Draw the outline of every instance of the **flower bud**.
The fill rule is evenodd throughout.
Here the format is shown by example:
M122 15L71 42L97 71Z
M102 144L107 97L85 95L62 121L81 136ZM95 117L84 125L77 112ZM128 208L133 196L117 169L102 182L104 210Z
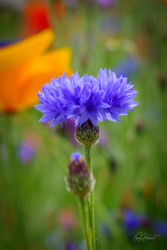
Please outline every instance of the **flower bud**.
M75 136L78 141L82 144L86 146L90 146L94 144L98 141L99 137L100 137L99 128L98 126L94 126L90 120L90 119L88 120L80 126L77 126L76 129Z
M76 152L71 154L71 157L69 165L69 171L68 175L66 179L67 185L68 190L75 195L81 198L85 197L85 196L93 190L95 181L94 181L93 177L88 168L85 161L83 156L79 153Z

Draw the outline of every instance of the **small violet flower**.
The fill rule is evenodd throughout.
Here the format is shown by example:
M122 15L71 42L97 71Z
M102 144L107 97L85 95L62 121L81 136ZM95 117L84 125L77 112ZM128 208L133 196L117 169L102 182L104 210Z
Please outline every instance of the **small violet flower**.
M125 210L124 213L124 220L125 228L129 231L131 231L132 229L132 231L141 226L142 222L142 217L139 216L134 213L133 211L129 210Z
M167 237L167 222L166 221L162 222L164 221L161 222L159 221L155 221L154 223L153 221L153 228L155 232L156 233L160 235L165 236Z
M18 156L20 160L23 164L27 164L28 163L32 160L35 155L37 151L38 145L39 147L40 140L35 134L31 133L27 133L22 142L19 146L18 151Z
M30 161L33 157L35 154L36 149L31 145L27 143L23 143L19 148L19 157L22 163L26 163L30 162Z
M84 123L90 119L90 120L95 127L98 121L102 122L103 119L113 121L113 122L120 121L119 115L122 116L127 114L129 110L133 110L133 107L137 106L139 103L133 100L137 93L138 92L133 90L133 85L127 82L127 78L120 76L118 79L115 74L115 73L110 70L107 73L107 69L100 69L99 73L97 77L87 75L87 74L82 77L80 77L78 73L74 73L69 79L65 73L61 77L52 79L50 84L46 83L41 89L43 91L38 93L40 103L34 107L45 115L38 121L43 122L51 121L52 119L51 127L58 123L63 124L63 121L67 122L69 118L75 119L75 126L80 126Z
M137 59L138 58L132 57L128 57L126 58L122 61L121 61L116 65L114 70L117 75L118 76L122 75L125 76L125 75L129 77L138 71L139 67L139 63Z
M113 6L115 1L113 0L97 0L98 4L102 7L106 8L112 6Z

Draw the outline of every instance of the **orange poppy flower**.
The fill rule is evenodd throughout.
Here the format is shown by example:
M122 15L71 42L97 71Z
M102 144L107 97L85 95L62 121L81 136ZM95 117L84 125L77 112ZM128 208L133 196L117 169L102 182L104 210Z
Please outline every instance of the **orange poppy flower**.
M24 40L12 45L5 47L0 50L0 111L11 112L19 111L32 106L37 102L38 98L36 93L41 87L46 82L50 82L50 79L59 76L65 72L69 77L72 73L72 69L70 68L71 54L71 50L67 48L58 49L42 54L49 46L53 40L54 36L53 31L48 29Z

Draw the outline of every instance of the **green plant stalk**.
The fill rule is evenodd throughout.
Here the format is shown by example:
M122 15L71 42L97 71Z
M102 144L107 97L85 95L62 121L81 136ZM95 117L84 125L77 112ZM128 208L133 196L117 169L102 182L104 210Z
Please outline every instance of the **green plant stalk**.
M15 140L14 136L16 131L15 130L12 122L12 118L10 114L4 114L4 124L3 122L4 127L5 137L4 135L8 156L8 167L10 171L11 184L11 188L13 197L13 205L15 216L16 222L15 220L16 232L16 236L19 240L21 245L24 250L28 249L27 244L25 229L23 212L22 207L20 194L19 175L18 176L19 172L18 173L19 168L18 164L19 164L16 153Z
M88 203L89 207L89 227L90 225L89 233L89 237L92 243L92 249L95 250L96 248L95 230L95 225L94 208L94 192L92 191L90 195ZM91 146L85 146L85 157L87 165L89 168L92 174L93 177L93 171L91 161Z
M86 209L86 203L84 198L80 198L79 200L80 200L81 213L82 217L82 222L84 234L87 248L87 250L91 250L90 241L89 241L88 226L88 221Z

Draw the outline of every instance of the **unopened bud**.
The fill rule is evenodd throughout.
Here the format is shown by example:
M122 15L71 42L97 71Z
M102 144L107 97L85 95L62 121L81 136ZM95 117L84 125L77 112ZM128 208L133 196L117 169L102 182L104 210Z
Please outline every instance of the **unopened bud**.
M90 120L90 119L88 120L80 126L76 127L76 129L75 136L78 141L82 144L86 146L90 146L94 144L98 141L99 137L100 137L99 128L98 126L94 126Z
M79 153L76 152L71 154L71 157L69 165L69 171L68 175L66 179L67 185L68 190L75 195L81 198L85 197L88 194L93 190L95 181L94 180L92 175L89 170L84 158L80 153Z

